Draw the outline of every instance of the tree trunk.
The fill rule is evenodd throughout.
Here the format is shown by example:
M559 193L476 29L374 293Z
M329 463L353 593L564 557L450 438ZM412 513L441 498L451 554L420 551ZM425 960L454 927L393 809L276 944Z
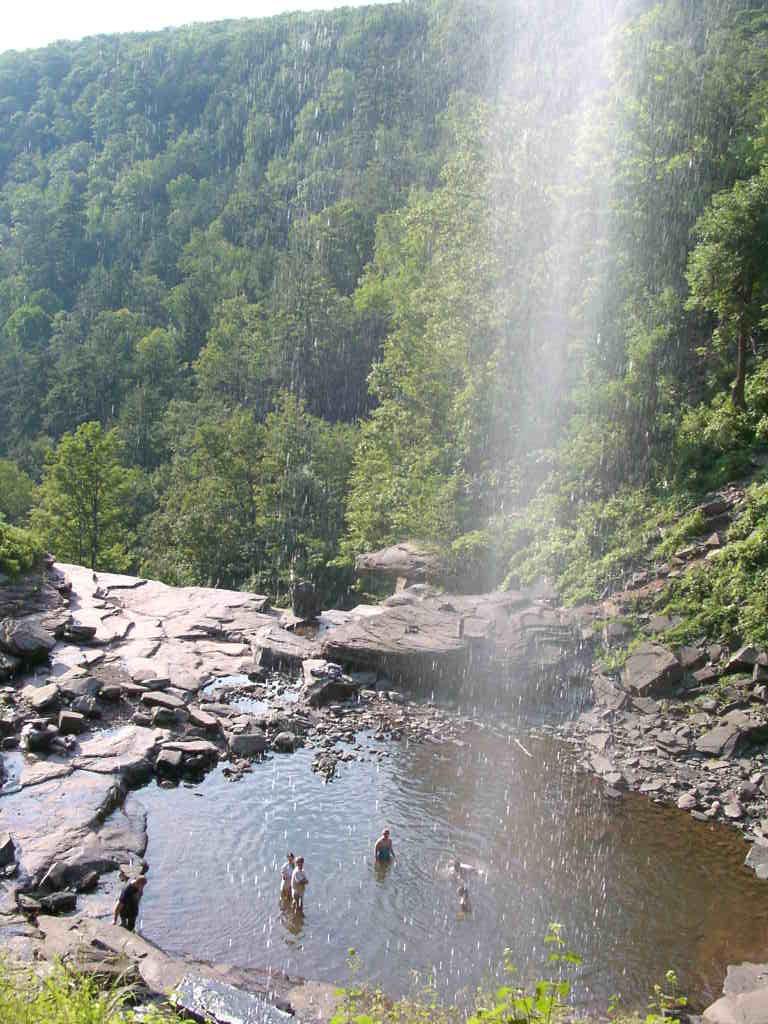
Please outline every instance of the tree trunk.
M732 389L732 400L735 408L742 411L746 410L745 391L746 365L747 349L747 331L742 327L739 331L737 342L736 375Z

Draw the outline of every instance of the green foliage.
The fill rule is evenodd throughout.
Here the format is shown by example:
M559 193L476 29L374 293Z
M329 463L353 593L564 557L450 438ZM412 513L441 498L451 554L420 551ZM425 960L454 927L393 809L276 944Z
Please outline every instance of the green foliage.
M262 423L246 409L197 421L195 409L177 409L178 419L173 444L176 454L167 472L157 474L160 511L152 517L142 571L181 584L199 582L230 587L248 586L272 596L277 602L285 599L294 578L312 578L330 597L343 594L350 582L348 569L332 564L344 522L344 501L355 438L355 428L344 424L331 425L309 414L303 402L284 393Z
M41 563L43 548L37 539L28 531L7 524L0 517L0 573L15 577L28 571Z
M157 1007L142 1008L140 1015L129 1009L129 1003L132 993L130 987L119 984L105 988L92 978L75 974L60 964L42 978L32 972L0 961L0 1018L4 1024L138 1024L139 1020L145 1024L192 1024L188 1019Z
M671 585L664 610L683 617L683 623L666 635L668 640L690 640L703 635L729 643L748 642L764 645L768 642L768 484L753 484L748 490L745 510L730 529L728 543L707 560L705 564L690 571Z
M36 507L32 515L32 525L59 560L70 561L106 571L122 571L130 566L131 520L135 513L136 492L140 485L139 474L126 468L120 461L121 451L117 430L106 431L96 422L83 423L73 434L65 434L47 461Z
M620 589L627 573L650 556L658 540L660 526L671 521L676 511L675 499L662 500L643 490L626 489L608 500L571 506L559 503L552 498L540 499L531 503L524 516L513 522L505 540L507 550L511 552L507 585L528 584L541 575L554 581L563 600L572 603L599 599L605 588Z
M735 183L731 189L716 194L696 224L695 233L699 240L688 261L687 277L691 292L687 307L715 314L718 326L713 339L716 350L736 348L736 367L733 397L734 406L741 411L745 406L744 384L746 372L747 346L764 315L763 311L768 301L768 262L763 241L768 231L768 164L755 176Z
M610 5L596 22L591 4L415 2L57 44L42 51L0 57L0 513L23 523L31 494L21 470L37 480L44 451L53 448L34 522L58 555L118 568L137 563L173 582L251 585L284 596L293 575L311 575L333 600L347 590L352 554L411 536L440 545L457 581L473 588L551 575L569 600L593 599L655 549L657 528L689 505L689 494L746 474L768 435L768 361L766 357L768 178L768 17L763 0ZM58 463L83 427L96 423L113 446L114 471L98 542L90 538Z
M0 520L4 519L10 523L20 524L25 522L33 503L35 490L33 482L27 474L17 465L13 461L6 459L0 459Z
M581 964L581 959L567 949L560 924L551 924L545 938L548 968L547 976L527 987L515 982L516 971L505 951L504 962L505 983L493 990L476 994L473 1007L468 1014L455 1007L447 1007L438 1000L433 988L427 987L408 997L395 1001L389 999L379 990L365 985L359 978L362 966L354 950L350 950L349 965L353 980L350 985L336 991L340 999L330 1024L458 1024L461 1020L469 1024L559 1024L574 1017L570 999L572 987L567 972ZM675 972L668 971L663 984L654 985L648 1014L643 1018L618 1012L617 1000L612 1001L609 1018L616 1024L679 1024L677 1015L688 1003L680 993Z
M668 558L694 538L701 538L706 530L706 520L700 508L696 508L678 519L671 527L662 529L664 539L656 550L657 555Z

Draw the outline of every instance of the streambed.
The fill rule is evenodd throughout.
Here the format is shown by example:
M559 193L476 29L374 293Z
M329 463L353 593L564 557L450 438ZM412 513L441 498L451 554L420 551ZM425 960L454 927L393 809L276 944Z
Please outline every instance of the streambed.
M364 760L343 765L330 785L311 772L312 750L271 758L234 784L217 768L197 784L168 791L153 784L138 794L149 814L151 881L144 897L140 927L144 935L172 952L241 965L274 966L291 974L334 982L346 980L348 948L357 950L364 974L394 996L409 991L416 973L433 980L442 998L460 999L491 976L506 947L524 979L537 977L547 957L542 941L549 921L559 921L570 946L584 958L575 992L579 1005L604 1008L613 993L620 993L629 1007L643 1008L653 984L672 966L697 1007L718 997L727 963L765 959L768 952L768 887L742 866L746 847L739 835L633 795L611 800L593 778L575 772L569 746L545 734L527 735L524 710L496 705L483 708L487 727L468 731L466 745L363 742ZM310 883L302 919L279 906L278 871L288 848L304 855ZM453 853L484 872L470 879L471 913L460 913L455 888L438 869ZM399 860L389 871L377 872L371 860L372 844L384 825L391 827Z

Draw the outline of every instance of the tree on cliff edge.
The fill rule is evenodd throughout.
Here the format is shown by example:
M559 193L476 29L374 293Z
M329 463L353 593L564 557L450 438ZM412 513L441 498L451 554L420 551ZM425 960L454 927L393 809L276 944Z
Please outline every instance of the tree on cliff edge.
M760 329L768 296L768 259L765 240L768 235L768 164L754 177L736 183L732 189L716 194L696 225L695 233L699 240L688 261L687 277L691 292L687 305L689 309L709 312L717 317L717 328L713 337L714 349L724 356L735 351L735 369L732 397L733 405L740 410L746 409L745 388L748 352L756 332Z
M88 565L93 569L124 571L130 563L128 552L132 538L130 530L130 501L134 487L134 474L120 463L120 441L115 430L105 431L98 422L83 423L73 434L65 434L47 462L32 521L41 538L59 560Z

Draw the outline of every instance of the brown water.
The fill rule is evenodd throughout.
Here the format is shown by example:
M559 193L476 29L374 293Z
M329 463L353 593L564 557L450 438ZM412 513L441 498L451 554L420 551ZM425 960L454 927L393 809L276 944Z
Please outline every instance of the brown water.
M393 994L406 993L416 972L434 980L443 998L457 999L491 976L507 947L523 978L536 977L546 958L542 940L549 922L561 922L569 945L585 959L575 983L577 1004L603 1008L612 994L620 993L628 1006L643 1008L653 984L673 967L697 1006L718 996L727 963L768 958L768 888L742 866L747 847L735 832L695 822L690 816L638 798L608 799L593 780L575 772L568 747L553 738L529 736L497 709L485 709L493 728L470 731L467 747L390 744L388 758L344 765L330 786L310 772L311 750L272 758L236 784L226 781L219 768L195 786L170 792L152 786L138 795L149 811L151 880L142 905L142 933L172 951L245 965L273 965L296 975L337 982L347 979L347 949L356 948L364 974ZM303 918L285 911L278 902L278 872L288 848L305 855L309 882ZM437 868L454 853L485 872L469 882L472 910L464 915L458 909L455 887ZM384 825L391 827L398 861L383 873L373 868L372 844ZM533 756L528 758L514 741L516 735Z

